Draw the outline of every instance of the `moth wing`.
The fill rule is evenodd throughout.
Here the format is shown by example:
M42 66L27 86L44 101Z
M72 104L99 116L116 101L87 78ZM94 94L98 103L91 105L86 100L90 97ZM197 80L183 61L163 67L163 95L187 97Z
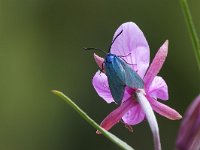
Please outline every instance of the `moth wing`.
M130 67L126 62L122 60L118 57L117 56L113 64L114 65L118 65L120 69L119 70L121 71L115 71L117 72L117 76L120 78L123 83L129 87L134 88L144 88L144 83L140 76L133 70Z
M118 70L114 67L117 67L112 64L114 63L105 63L106 74L108 78L109 87L114 100L117 103L121 103L121 102L123 98L125 87L125 85L119 77L117 72L115 71Z

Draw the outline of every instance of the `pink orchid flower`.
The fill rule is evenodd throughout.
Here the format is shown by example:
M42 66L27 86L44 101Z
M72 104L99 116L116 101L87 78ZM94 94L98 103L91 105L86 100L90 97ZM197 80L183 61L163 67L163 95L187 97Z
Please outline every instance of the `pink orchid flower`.
M181 119L181 115L173 109L159 102L157 99L168 100L168 88L163 78L157 75L161 69L167 55L168 49L168 40L161 46L151 64L149 68L150 52L148 44L145 37L143 33L135 23L131 22L128 22L121 25L115 32L114 37L121 31L123 30L122 34L116 39L111 48L110 53L119 56L126 56L122 58L130 65L129 65L133 70L137 72L139 76L143 79L145 85L144 89L133 89L126 87L121 105L113 111L102 121L101 126L102 127L107 130L111 129L112 127L122 119L125 125L135 125L141 122L146 118L148 121L152 130L153 134L155 134L154 139L157 135L157 139L153 141L159 143L159 135L157 122L154 114L153 110L163 116L169 119L174 120ZM94 75L92 83L99 96L103 98L107 103L111 103L115 101L112 96L109 88L107 76L99 71ZM104 59L94 54L95 61L101 69ZM161 149L160 147L156 149Z

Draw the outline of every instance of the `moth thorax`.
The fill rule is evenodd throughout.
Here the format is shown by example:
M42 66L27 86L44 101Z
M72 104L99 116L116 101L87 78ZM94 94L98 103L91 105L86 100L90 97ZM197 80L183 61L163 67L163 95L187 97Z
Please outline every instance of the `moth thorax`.
M108 53L109 54L107 54L105 59L107 63L112 63L116 56L116 55Z

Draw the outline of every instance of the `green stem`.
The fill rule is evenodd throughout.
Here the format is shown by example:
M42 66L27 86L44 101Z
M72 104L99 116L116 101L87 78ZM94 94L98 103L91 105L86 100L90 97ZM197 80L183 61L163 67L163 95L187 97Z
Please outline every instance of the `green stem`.
M134 150L133 148L123 141L111 133L102 128L93 120L79 107L69 98L61 92L59 91L53 90L52 92L56 95L63 99L66 102L75 110L79 113L80 116L84 119L91 125L96 129L98 130L106 137L111 141L121 148L125 150Z
M200 45L198 36L194 25L191 13L188 5L187 0L180 0L181 7L184 15L184 19L185 18L188 29L192 43L194 50L197 61L198 66L199 68L199 72L200 70Z

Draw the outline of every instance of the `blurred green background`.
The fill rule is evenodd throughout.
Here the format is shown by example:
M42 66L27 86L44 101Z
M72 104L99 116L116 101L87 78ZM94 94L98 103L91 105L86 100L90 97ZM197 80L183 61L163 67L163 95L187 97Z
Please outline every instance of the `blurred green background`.
M0 94L0 150L71 150L88 149L103 150L107 149L112 150L120 149L104 137L95 134L95 129L89 125L69 106L50 92L53 89L61 90L73 100L96 121L100 123L106 115L116 107L114 104L108 105L99 97L92 87L91 80L98 67L94 62L92 53L83 51L82 47L98 47L106 50L116 29L122 22L133 21L143 30L151 49L151 59L154 56L157 50L166 39L169 39L169 54L166 62L160 74L166 81L169 87L170 100L165 103L183 114L188 105L198 94L200 90L200 81L199 74L192 46L178 1L160 0L145 1L127 0L123 1L119 0L103 0L99 1L95 0L74 1L64 0L0 0L0 7ZM117 125L110 131L127 142L137 150L153 149L153 142L151 133L147 121L133 127L135 132L131 133L121 124ZM180 121L171 121L157 115L161 136L162 145L164 150L173 149ZM195 24L200 36L200 19L199 12L200 1L196 0L190 0L189 4L191 8Z

